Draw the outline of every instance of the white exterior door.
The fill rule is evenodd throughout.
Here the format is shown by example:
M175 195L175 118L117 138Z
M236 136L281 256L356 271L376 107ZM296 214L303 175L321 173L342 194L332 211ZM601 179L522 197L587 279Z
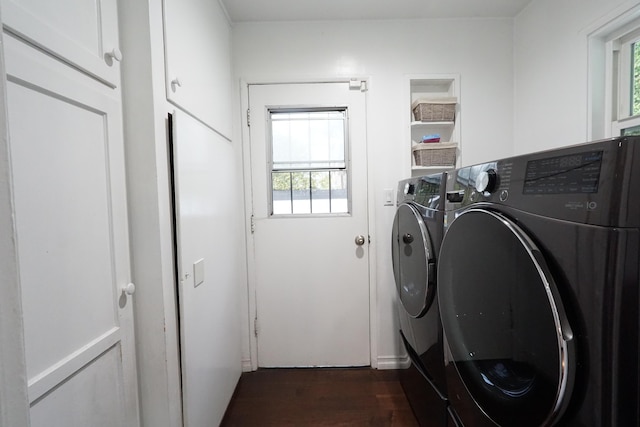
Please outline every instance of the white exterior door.
M291 84L253 85L249 86L252 196L253 208L252 261L256 292L257 320L257 355L259 367L322 366L362 366L370 364L370 311L368 227L367 208L366 95L358 90L349 90L349 83L323 83L319 84ZM330 139L326 146L334 147L334 133L309 136L302 148L294 148L296 136L291 137L290 154L300 149L312 157L309 162L294 154L285 162L277 158L283 150L279 143L271 144L272 129L282 129L283 124L273 124L282 112L303 113L313 111L310 121L285 118L284 126L291 135L299 133L301 126L308 130L329 125L312 123L314 115L328 111L332 115L342 113L344 118L344 165L339 158L323 160L323 154L312 154L325 137ZM338 191L332 201L336 211L328 214L326 206L319 206L317 213L314 203L323 201L322 191L313 188L315 173L342 177L348 196ZM290 197L283 191L284 202L271 185L278 175L292 183L291 194L299 190L307 196ZM296 188L295 176L304 176L302 188ZM357 235L364 238L359 245L355 242ZM293 207L286 213L289 203Z
M81 44L93 42L82 37L88 34L117 45L117 33L103 29L108 21L108 29L117 29L115 15L109 15L107 21L97 23L95 13L115 12L115 1L104 2L102 9L92 1L52 6L45 2L16 2L2 0L3 12L7 10L4 36L6 60L9 145L13 178L19 271L23 309L25 353L31 426L61 427L76 426L139 426L136 365L134 349L133 309L125 185L125 173L121 102L119 88L119 67L98 48L94 49L96 61L88 61ZM61 16L76 11L76 19ZM102 61L101 71L90 65ZM89 21L86 12L95 18Z

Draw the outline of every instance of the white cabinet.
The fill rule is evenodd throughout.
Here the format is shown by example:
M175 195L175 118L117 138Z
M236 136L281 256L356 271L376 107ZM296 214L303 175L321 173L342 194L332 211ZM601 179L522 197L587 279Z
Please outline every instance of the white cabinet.
M462 145L460 128L461 118L460 107L461 103L460 84L460 76L455 74L408 75L406 85L408 89L407 104L407 115L409 147L411 170L413 176L435 173L455 168L460 162ZM423 100L447 103L455 98L455 115L451 119L447 117L443 120L436 118L432 121L415 120L413 106L418 101ZM439 135L440 143L422 143L423 138L431 135ZM435 160L416 163L416 149L421 153L417 156L432 158Z
M2 0L2 14L7 112L14 211L22 305L26 375L30 408L30 425L34 427L58 425L95 425L137 427L139 423L133 316L133 297L122 291L131 279L126 185L118 41L117 0Z
M202 0L164 0L164 16L166 75L166 88L168 100L205 124L227 139L231 140L231 85L231 30L225 14L218 1Z
M118 86L120 78L119 61L123 58L118 45L117 0L88 1L66 0L49 1L45 0L2 0L3 25L5 30L14 34L112 87Z

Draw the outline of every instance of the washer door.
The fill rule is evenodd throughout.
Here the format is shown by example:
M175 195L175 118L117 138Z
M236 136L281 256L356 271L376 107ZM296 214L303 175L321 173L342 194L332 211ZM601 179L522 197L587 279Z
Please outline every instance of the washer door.
M435 258L433 253L431 240L421 214L415 206L409 203L403 203L398 208L394 220L392 235L392 251L394 275L399 298L406 312L413 317L420 317L424 315L430 306L435 296Z
M439 258L439 276L438 297L444 331L452 359L458 374L474 401L489 418L500 426L542 426L553 425L563 413L569 400L574 374L573 333L568 323L555 285L542 255L532 240L513 222L502 214L483 209L471 209L461 214L451 223L443 241Z

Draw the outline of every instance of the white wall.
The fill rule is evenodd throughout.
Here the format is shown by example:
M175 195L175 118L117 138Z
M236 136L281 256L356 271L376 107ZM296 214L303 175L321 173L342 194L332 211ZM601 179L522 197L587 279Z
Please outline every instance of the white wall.
M119 0L119 13L123 58L123 90L127 155L129 199L133 274L136 285L136 328L142 425L150 427L170 427L182 425L181 384L179 360L176 289L173 254L171 197L169 176L167 115L178 108L167 101L165 86L165 59L162 0L137 1ZM238 231L237 246L224 248L225 261L232 273L220 278L215 271L206 271L207 279L216 280L224 301L239 299L233 295L246 288L242 219L238 217L238 223L227 225ZM242 210L242 194L234 200L218 200L221 210L235 217L237 212ZM236 156L235 175L228 176L228 183L242 183L240 144L234 144ZM239 316L233 319L236 310L219 325L229 331L239 324ZM232 357L239 354L239 333L236 329L237 343L221 343ZM216 388L216 372L203 372L202 380ZM232 369L225 364L219 368L240 376L240 359ZM227 390L217 390L212 399L224 400ZM199 60L209 61L208 52L204 47ZM198 54L190 65L198 68Z
M377 291L378 357L380 361L391 359L401 354L395 308L395 287L391 270L390 233L395 207L383 207L382 189L396 187L398 181L409 176L409 145L405 123L408 110L406 74L457 73L461 74L462 110L462 163L468 164L510 155L512 151L512 63L512 19L467 19L462 20L361 21L273 23L238 23L233 27L233 49L236 83L303 81L357 77L370 77L368 97L368 134L370 186L374 209L370 232L376 249L372 262L377 263L375 273ZM249 335L245 333L243 355L245 364L249 357ZM239 119L235 119L234 140L240 140ZM244 313L244 331L249 331L249 313Z
M173 251L167 153L166 120L164 116L164 73L156 71L163 70L162 15L160 6L149 2L118 1L121 47L124 57L122 69L124 127L128 175L129 216L133 280L137 287L135 301L136 347L138 362L141 425L164 427L180 425L182 421L176 301L173 262Z
M639 1L605 0L533 0L527 8L517 16L514 22L514 64L515 86L514 111L514 149L516 153L524 153L588 141L588 35L604 24L632 6L637 5Z

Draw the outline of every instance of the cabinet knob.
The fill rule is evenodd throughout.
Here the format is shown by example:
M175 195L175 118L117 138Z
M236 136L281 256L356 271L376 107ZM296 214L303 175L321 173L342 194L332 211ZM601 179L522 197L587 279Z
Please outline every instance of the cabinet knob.
M118 47L114 48L109 52L106 53L107 57L119 62L122 61L123 57L122 53Z
M171 85L175 88L176 87L181 87L181 81L176 77L171 81Z
M123 292L128 295L133 295L135 292L135 285L132 283L128 283L128 284L123 286L122 289Z

